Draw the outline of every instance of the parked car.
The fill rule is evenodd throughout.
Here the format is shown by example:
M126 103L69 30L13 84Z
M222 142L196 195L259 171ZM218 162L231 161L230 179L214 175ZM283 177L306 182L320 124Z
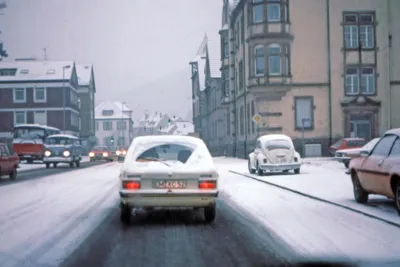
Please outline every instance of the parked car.
M127 149L123 148L119 148L116 152L116 156L118 161L121 162L124 160L127 152Z
M365 150L360 151L360 157L355 158L350 161L349 171L353 185L353 191L356 202L361 203L367 203L370 194L382 195L394 200L397 210L400 216L400 128L387 131L379 140L378 142L371 151Z
M81 144L80 139L72 135L62 134L54 134L56 135L51 135L46 138L45 143L43 161L48 169L52 163L55 169L59 163L68 163L71 168L75 165L80 168L80 163L82 159L82 148Z
M334 158L339 162L344 164L347 169L349 167L349 163L352 158L355 158L360 156L360 151L369 151L373 149L373 148L379 140L379 138L375 138L369 142L362 147L358 148L352 148L337 150Z
M130 222L133 207L141 207L150 211L154 208L186 208L203 209L206 222L213 222L216 216L216 200L218 196L218 174L211 155L203 141L197 137L183 136L162 135L158 136L146 136L136 137L129 148L120 171L120 192L121 222Z
M260 175L267 171L273 172L280 171L287 172L292 169L296 174L300 174L301 160L300 154L296 152L291 138L282 134L273 134L269 135L265 135L258 138L256 142L256 147L254 151L248 155L248 166L249 172L253 174L256 173Z
M0 177L3 175L9 175L10 180L11 179L16 179L17 175L17 171L19 164L19 158L17 154L13 151L9 149L9 148L6 144L2 143L0 143Z
M110 149L108 147L104 146L95 146L89 153L90 161L92 162L98 160L100 160L113 161L113 160Z
M336 151L344 149L353 148L359 148L365 145L366 142L364 138L343 138L339 140L334 144L330 146L329 151L333 157L334 156L335 156Z

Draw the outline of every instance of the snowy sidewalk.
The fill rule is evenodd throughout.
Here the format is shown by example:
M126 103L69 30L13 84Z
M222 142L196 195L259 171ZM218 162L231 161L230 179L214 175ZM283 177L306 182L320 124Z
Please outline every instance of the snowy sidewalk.
M43 169L45 168L45 164L41 161L34 161L34 163L30 164L29 164L24 161L19 164L18 172L24 172L33 170L38 169ZM90 160L88 156L82 156L82 160L81 163L89 162ZM67 166L67 164L61 162L59 166Z
M344 166L337 169L329 167L329 171L325 168L311 164L303 164L300 175L296 175L292 173L265 174L264 176L253 175L248 172L246 160L234 158L222 158L214 158L216 163L223 165L234 173L242 175L284 188L299 194L301 194L325 201L334 203L338 205L364 214L370 216L382 219L388 222L400 225L400 219L395 208L393 201L381 196L370 196L368 205L363 205L355 202L353 194L353 187L349 175L345 174L345 170Z

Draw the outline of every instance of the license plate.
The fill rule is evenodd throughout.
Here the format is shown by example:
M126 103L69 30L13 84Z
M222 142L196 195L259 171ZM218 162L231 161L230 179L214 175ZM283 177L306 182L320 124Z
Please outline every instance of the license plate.
M155 186L156 188L161 189L182 189L186 188L186 181L174 180L162 180L160 181L156 181Z

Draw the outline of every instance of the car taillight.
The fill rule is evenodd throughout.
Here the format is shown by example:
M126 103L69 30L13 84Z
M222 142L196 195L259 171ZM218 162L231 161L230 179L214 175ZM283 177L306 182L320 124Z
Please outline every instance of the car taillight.
M200 181L199 184L199 189L215 189L216 187L216 181Z
M140 189L141 185L140 182L136 181L126 181L124 182L123 183L123 188L126 189L131 189L129 190L136 189Z

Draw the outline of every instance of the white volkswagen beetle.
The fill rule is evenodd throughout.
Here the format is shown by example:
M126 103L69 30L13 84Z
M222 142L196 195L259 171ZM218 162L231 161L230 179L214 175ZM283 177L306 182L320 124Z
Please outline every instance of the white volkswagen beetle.
M216 214L216 201L218 194L217 182L219 177L211 155L203 141L199 138L187 136L165 135L161 136L148 136L136 137L133 141L128 150L119 175L120 181L120 192L121 222L129 222L133 208L143 208L151 211L152 208L203 208L206 222L214 221Z
M285 135L281 134L271 134L262 136L257 139L255 151L249 154L248 163L249 172L253 174L257 172L257 174L262 175L266 171L274 172L279 171L287 172L292 169L296 174L300 174L301 160L300 154L296 152L291 138Z

